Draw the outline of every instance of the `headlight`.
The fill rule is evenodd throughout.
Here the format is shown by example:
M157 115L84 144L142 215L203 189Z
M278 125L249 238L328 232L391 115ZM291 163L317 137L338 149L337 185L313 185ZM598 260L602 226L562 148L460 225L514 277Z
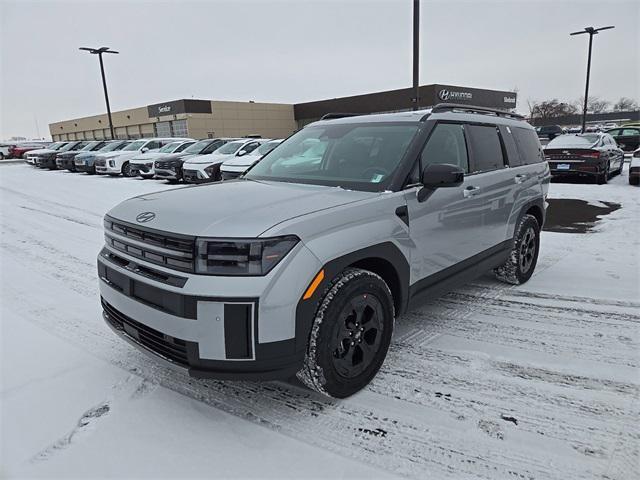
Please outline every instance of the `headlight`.
M196 273L216 275L260 276L265 275L275 267L299 241L298 237L289 234L289 236L261 239L197 239Z

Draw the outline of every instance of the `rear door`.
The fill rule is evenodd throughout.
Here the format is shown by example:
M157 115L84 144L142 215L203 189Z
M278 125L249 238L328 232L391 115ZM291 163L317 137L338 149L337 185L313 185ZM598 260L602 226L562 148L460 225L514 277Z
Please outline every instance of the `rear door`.
M471 171L469 177L468 195L473 195L473 207L482 220L476 236L479 251L486 252L503 243L508 237L508 222L514 208L515 197L518 189L514 179L515 175L507 163L506 152L498 126L489 124L473 124L465 126L470 146L470 159Z

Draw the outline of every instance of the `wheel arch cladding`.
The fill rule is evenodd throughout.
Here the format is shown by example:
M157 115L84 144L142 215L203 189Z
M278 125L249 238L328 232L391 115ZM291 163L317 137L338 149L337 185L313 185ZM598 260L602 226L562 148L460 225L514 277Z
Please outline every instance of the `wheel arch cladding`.
M346 268L359 268L371 271L381 277L387 283L392 294L396 317L405 311L408 303L409 281L409 264L405 256L393 242L385 242L358 250L331 260L324 265L325 276L320 288L316 290L311 298L307 300L299 300L296 311L296 351L306 350L311 326L317 309L326 292L330 286L333 279Z
M533 216L538 222L540 228L541 230L544 223L544 211L541 206L536 203L530 204L524 207L521 217L528 214Z

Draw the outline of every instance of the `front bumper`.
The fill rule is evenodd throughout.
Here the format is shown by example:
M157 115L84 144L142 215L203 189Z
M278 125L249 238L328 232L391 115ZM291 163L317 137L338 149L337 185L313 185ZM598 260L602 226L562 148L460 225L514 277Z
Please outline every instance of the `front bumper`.
M180 167L173 168L169 168L165 169L163 168L155 167L155 177L159 179L174 180L180 180L182 177L182 171Z
M99 163L95 161L95 172L98 174L118 175L122 172L114 161L114 166L109 166L109 160L107 160Z
M130 162L131 171L133 175L140 175L146 177L150 177L154 176L155 172L154 166L153 162L142 163L138 163Z
M257 380L286 379L294 375L302 365L308 337L296 331L296 308L304 290L320 267L319 262L304 245L299 244L265 277L219 277L179 272L143 262L122 252L105 247L98 257L99 282L105 320L116 333L137 347L171 364L188 370L191 376L202 378Z
M43 168L56 169L57 167L56 162L56 158L54 157L37 157L36 164L39 168Z
M74 160L73 158L69 159L62 158L64 159L57 158L56 160L56 164L57 168L62 169L66 169L70 171L74 171L76 170Z

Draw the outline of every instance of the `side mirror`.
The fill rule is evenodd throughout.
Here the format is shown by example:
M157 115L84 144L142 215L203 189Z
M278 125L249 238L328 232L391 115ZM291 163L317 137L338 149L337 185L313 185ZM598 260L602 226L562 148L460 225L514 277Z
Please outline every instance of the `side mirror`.
M237 153L237 156L243 156L247 154L248 152L246 150L242 149Z
M458 166L450 164L430 164L422 171L421 182L423 186L417 193L418 202L424 202L436 189L440 188L455 187L461 185L464 180L464 171Z
M149 151L149 148L147 147L143 147L141 150L142 153L145 153Z

